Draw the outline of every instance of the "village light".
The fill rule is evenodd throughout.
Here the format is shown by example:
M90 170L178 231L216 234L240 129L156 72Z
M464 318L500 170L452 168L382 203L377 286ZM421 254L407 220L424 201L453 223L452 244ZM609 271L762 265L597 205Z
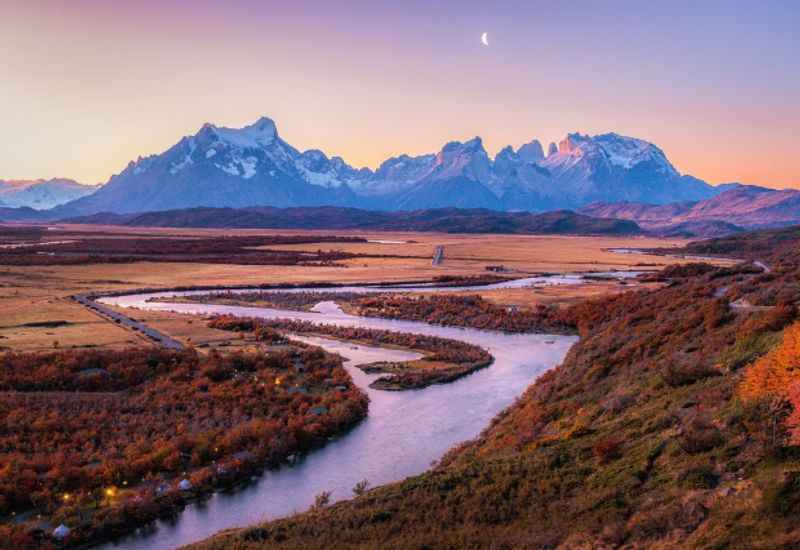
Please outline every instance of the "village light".
M110 487L106 489L105 488L105 492L106 496L111 497L113 497L115 493L115 492L114 488Z
M68 501L70 499L70 495L69 493L65 493L63 496L63 500L66 501Z

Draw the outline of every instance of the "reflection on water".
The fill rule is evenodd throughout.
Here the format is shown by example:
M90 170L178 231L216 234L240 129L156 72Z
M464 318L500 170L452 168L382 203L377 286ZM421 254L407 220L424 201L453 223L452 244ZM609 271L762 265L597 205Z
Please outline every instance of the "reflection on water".
M355 383L370 396L369 416L351 431L298 461L294 466L267 472L250 486L229 494L216 494L204 503L191 505L173 522L159 522L145 533L128 537L106 548L143 549L166 549L201 540L223 529L250 524L308 509L320 492L331 490L333 499L349 498L354 485L365 478L372 487L421 473L455 444L476 437L496 414L511 404L538 375L560 362L576 337L529 334L507 334L471 329L436 326L418 322L358 317L345 314L332 302L319 304L315 312L286 311L232 306L149 302L153 294L104 298L105 303L158 310L202 314L230 313L235 315L309 320L336 324L416 333L457 339L484 347L496 358L493 365L446 385L435 385L419 390L396 392L374 390L368 387L376 375L367 375L352 365L382 360L415 359L416 354L306 336L296 338L321 346L350 360L344 364ZM353 287L357 290L369 291L364 287Z

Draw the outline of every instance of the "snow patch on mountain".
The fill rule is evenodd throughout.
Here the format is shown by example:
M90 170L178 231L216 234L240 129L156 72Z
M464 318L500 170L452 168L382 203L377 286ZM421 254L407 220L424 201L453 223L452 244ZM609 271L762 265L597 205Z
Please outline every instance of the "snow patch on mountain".
M3 206L19 208L28 207L40 210L46 210L94 193L99 187L80 184L71 179L55 178L50 180L0 180L0 202Z
M260 148L269 147L278 137L275 122L266 117L262 117L253 124L240 129L233 129L225 127L219 127L209 124L206 125L213 129L215 133L219 136L221 140L241 148L252 148L256 149Z

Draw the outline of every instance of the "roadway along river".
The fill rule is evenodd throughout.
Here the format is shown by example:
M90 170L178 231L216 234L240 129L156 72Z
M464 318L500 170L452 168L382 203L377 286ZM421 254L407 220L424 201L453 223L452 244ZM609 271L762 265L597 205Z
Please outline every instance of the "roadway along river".
M100 302L122 306L200 314L228 313L233 315L314 320L322 322L431 335L460 340L485 347L496 359L491 366L451 383L413 391L389 392L371 389L367 386L376 375L367 375L351 365L379 360L407 359L409 352L361 346L318 338L303 338L350 360L345 364L355 383L370 395L369 416L350 432L302 458L294 465L266 472L251 485L228 494L217 493L207 501L190 505L173 521L164 521L104 547L128 549L169 549L200 540L224 529L246 525L308 509L317 494L331 490L333 500L348 498L354 485L365 478L372 487L422 473L457 443L476 437L495 415L512 403L537 376L561 362L577 337L534 334L505 334L487 331L436 326L424 323L349 316L329 302L317 312L302 312L215 305L146 302L153 294L102 298Z

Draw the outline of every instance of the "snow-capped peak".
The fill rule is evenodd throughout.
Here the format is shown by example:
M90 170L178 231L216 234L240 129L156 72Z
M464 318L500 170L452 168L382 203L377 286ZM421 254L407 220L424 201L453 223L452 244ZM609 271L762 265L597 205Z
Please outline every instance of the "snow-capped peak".
M615 133L599 134L592 139L601 146L611 164L629 169L642 162L651 161L660 166L664 172L677 176L678 173L667 159L663 151L653 144L643 140L620 135Z
M535 139L530 142L522 145L516 152L516 153L524 163L535 163L544 159L544 154L541 143Z
M204 125L203 129L210 129L218 136L220 140L233 145L244 148L262 148L271 145L278 137L276 126L273 120L266 117L261 117L254 123L239 129L220 127L209 124Z
M610 165L628 170L643 162L653 162L662 173L677 177L678 173L669 162L663 152L653 144L643 140L620 135L615 133L609 133L592 136L575 133L570 133L558 145L557 153L552 153L546 158L545 164L572 164L582 157L603 158Z

